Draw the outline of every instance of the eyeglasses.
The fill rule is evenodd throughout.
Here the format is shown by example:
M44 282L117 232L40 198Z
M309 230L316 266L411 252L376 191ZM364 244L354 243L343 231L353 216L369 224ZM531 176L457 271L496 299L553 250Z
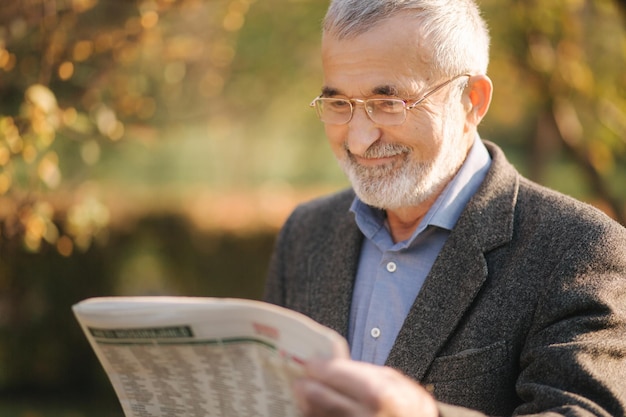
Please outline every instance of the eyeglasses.
M349 123L353 116L356 105L361 104L363 105L369 118L375 123L381 125L401 125L406 119L406 112L413 109L432 95L457 79L463 77L471 77L471 74L460 74L434 87L419 99L409 104L407 100L392 98L354 99L332 98L319 96L310 103L310 107L315 107L318 116L323 123L334 125L341 125Z

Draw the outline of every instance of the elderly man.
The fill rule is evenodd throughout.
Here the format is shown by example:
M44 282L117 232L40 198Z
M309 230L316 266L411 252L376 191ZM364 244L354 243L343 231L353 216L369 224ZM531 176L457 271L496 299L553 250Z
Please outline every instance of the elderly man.
M333 152L352 183L351 189L302 205L295 210L279 235L266 286L266 300L304 313L343 334L349 341L352 356L307 364L307 374L293 387L306 416L443 416L512 415L625 416L626 405L626 230L593 208L526 180L509 164L498 146L480 139L476 129L489 108L493 84L487 76L489 35L475 3L469 0L333 0L324 22L322 53L324 80L321 95L312 102L323 124Z

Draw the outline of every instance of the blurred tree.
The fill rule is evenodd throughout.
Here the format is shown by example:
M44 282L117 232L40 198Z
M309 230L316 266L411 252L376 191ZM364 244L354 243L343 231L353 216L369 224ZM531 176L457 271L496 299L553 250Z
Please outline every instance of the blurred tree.
M609 0L556 0L549 2L529 0L515 0L507 7L502 7L502 2L484 1L494 37L494 58L491 71L496 84L497 96L490 116L510 128L524 120L529 128L520 139L527 146L528 176L542 183L555 184L567 188L567 181L571 182L570 190L578 189L578 196L588 199L622 223L626 225L626 194L623 189L626 161L626 73L623 69L626 64L626 33L618 2ZM582 182L563 168L563 158L576 165ZM555 164L560 170L552 170Z
M99 162L103 147L111 146L122 138L148 141L155 137L157 128L222 111L220 100L209 100L220 95L228 77L235 52L237 34L244 24L249 7L254 0L217 0L209 2L194 0L141 0L126 2L100 2L96 0L34 0L27 2L3 2L0 8L0 197L1 234L6 243L20 237L26 249L37 252L44 241L56 246L61 253L68 254L76 247L85 250L109 222L108 209L98 200L94 185L88 183L90 169ZM87 193L73 193L83 187Z

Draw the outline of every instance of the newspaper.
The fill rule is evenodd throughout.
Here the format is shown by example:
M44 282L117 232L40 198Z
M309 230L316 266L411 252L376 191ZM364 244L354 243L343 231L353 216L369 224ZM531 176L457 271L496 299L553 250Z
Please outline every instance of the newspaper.
M291 381L300 374L303 361L316 357L348 356L347 343L339 334L298 313L259 301L225 298L179 297L104 297L87 299L73 306L74 314L113 385L126 417L295 417L300 415L291 391Z

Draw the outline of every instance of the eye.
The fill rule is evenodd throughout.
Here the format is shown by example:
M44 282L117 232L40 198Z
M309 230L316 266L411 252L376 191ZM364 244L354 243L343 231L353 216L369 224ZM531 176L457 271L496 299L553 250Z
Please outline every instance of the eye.
M378 111L388 113L399 113L403 111L404 107L404 103L402 100L394 99L372 99L370 101L375 110Z
M349 112L351 108L351 105L349 101L344 99L324 99L325 106L329 111L340 112Z

